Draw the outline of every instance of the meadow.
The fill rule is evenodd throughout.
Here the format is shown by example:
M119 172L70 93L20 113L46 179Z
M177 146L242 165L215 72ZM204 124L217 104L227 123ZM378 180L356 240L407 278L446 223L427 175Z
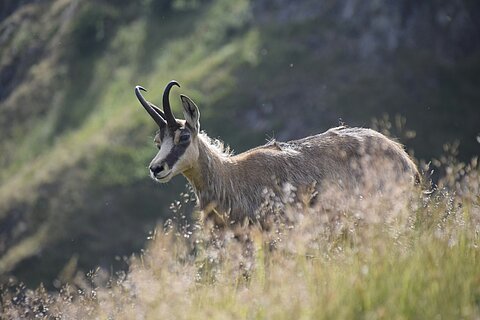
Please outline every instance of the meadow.
M108 271L98 268L85 274L78 272L71 283L61 285L59 291L47 291L41 285L36 291L22 286L4 286L1 297L3 318L108 319L397 319L478 319L480 315L480 186L479 165L476 158L467 164L455 161L454 146L446 147L447 155L434 161L445 174L434 188L427 188L429 170L425 173L423 190L394 185L367 197L343 194L337 190L323 196L317 205L309 207L293 202L285 214L273 219L268 231L253 225L221 230L208 223L186 218L185 205L193 200L188 190L172 203L173 218L157 228L149 237L148 246L143 252L128 259L129 270L111 276Z
M177 115L181 114L178 94L186 94L196 101L200 109L203 129L212 137L221 139L237 153L261 144L273 137L282 142L322 132L338 124L340 118L350 126L371 127L371 118L377 118L374 129L387 119L392 122L390 136L398 138L417 159L438 158L445 142L461 141L457 158L467 161L478 154L480 47L470 40L478 35L475 22L464 17L479 11L475 3L457 0L447 3L431 1L427 4L393 3L384 6L380 3L355 4L351 1L280 1L275 5L269 0L250 1L208 0L99 0L7 1L0 8L0 257L0 284L12 278L33 289L42 283L50 290L64 268L73 266L86 272L97 267L122 271L128 265L123 258L144 249L147 234L170 217L169 204L183 189L184 182L180 177L164 188L152 184L146 167L156 151L152 143L155 126L135 99L133 89L137 84L147 88L146 99L159 104L163 86L173 78L183 86L172 91L172 107Z
M189 318L345 318L480 319L480 270L478 257L479 203L480 43L480 2L471 0L382 2L342 0L88 0L0 1L0 318L124 319ZM190 215L194 200L180 176L162 187L148 179L148 164L156 152L152 141L156 126L137 102L133 90L137 84L147 88L146 99L159 104L163 87L174 78L183 86L171 91L174 114L181 115L180 93L190 96L200 107L202 129L239 153L273 138L281 142L320 133L344 121L349 126L370 127L399 140L415 159L432 159L430 164L417 160L424 176L422 188L412 193L396 183L381 193L367 196L331 190L316 204L290 202L286 215L273 217L268 231L254 226L220 231Z

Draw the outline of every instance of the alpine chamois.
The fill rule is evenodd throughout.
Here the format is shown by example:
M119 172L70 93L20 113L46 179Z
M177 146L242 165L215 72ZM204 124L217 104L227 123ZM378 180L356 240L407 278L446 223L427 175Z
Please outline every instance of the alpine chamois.
M387 169L395 173L386 179L396 182L402 180L412 184L419 178L417 168L400 144L371 129L359 128L337 127L320 134L289 142L271 142L234 156L224 149L222 143L208 137L205 133L200 131L199 110L195 103L185 95L180 95L185 120L175 119L169 103L169 94L173 85L180 86L175 80L167 84L163 94L163 111L145 99L140 90L147 91L139 85L135 89L136 97L160 128L153 140L159 150L149 167L151 177L158 182L165 183L175 176L181 173L188 179L197 196L197 205L200 210L218 213L228 217L230 223L247 219L256 220L269 195L285 188L298 192L313 187L318 191L333 185L345 191L361 188L367 182L376 186L377 190L381 190L385 181L379 178ZM371 175L372 170L380 175Z

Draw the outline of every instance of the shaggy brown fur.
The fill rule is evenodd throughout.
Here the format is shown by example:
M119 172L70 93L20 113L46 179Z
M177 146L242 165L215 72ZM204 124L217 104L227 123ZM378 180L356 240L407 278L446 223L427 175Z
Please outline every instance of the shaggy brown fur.
M296 194L314 187L321 192L323 188L336 187L346 192L361 191L362 187L368 184L380 190L385 183L380 175L371 175L372 171L387 175L389 180L394 176L394 183L407 180L413 185L414 179L418 179L417 168L403 149L401 145L370 129L338 127L331 129L324 133L285 143L272 141L267 144L234 156L221 152L204 133L198 136L199 154L194 165L183 173L193 187L198 198L198 206L202 210L214 213L217 224L225 217L221 214L227 213L230 221L240 221L247 217L254 221L268 213L261 210L271 211L275 208L267 208L269 201L283 201L284 193L292 192ZM364 179L377 179L377 181L368 181Z

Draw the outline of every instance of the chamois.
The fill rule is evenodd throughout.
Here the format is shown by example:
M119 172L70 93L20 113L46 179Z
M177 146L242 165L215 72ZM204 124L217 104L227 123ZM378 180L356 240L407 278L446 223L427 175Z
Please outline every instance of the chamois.
M185 120L176 119L172 113L169 101L169 93L173 86L181 86L173 80L167 84L163 93L163 111L142 96L141 90L146 91L142 86L136 86L135 91L137 98L160 128L153 140L159 150L151 162L149 168L151 177L158 182L165 183L179 173L183 174L192 186L196 195L198 208L203 211L214 212L228 218L229 224L247 219L253 221L257 220L268 196L287 187L297 193L313 188L319 192L330 186L337 186L346 193L355 188L359 189L368 182L381 190L387 179L396 183L401 180L413 184L419 177L417 168L400 144L371 129L340 127L332 128L323 133L288 142L271 141L266 144L237 155L233 155L225 149L220 141L209 138L204 132L200 131L200 114L197 106L188 96L180 95ZM388 169L395 174L383 179L379 178ZM370 175L372 171L380 174Z

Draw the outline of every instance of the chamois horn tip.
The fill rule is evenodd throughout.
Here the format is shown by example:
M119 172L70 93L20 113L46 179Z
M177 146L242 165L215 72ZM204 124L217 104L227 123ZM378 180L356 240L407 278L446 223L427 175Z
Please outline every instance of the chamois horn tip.
M147 90L143 87L139 85L138 84L135 88L136 92L137 91L141 90L147 92Z
M179 83L175 80L171 80L168 84L168 86L172 86L175 85L179 87L181 87Z

